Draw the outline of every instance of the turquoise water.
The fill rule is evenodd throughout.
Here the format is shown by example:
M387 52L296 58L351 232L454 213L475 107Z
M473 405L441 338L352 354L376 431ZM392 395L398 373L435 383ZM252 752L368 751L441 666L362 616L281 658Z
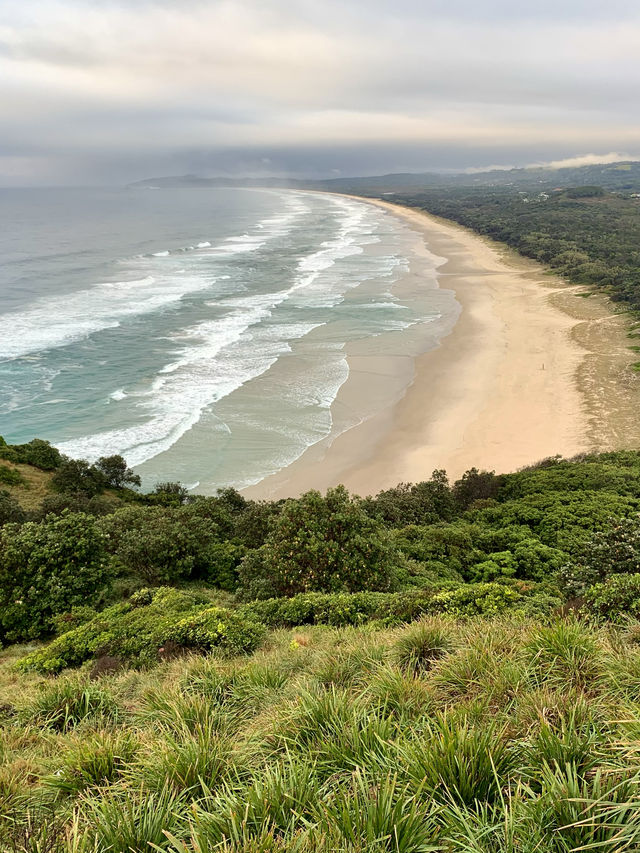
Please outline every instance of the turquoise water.
M332 405L349 374L347 350L359 341L376 352L415 354L436 344L440 319L455 309L453 297L435 287L436 257L416 253L416 236L402 221L370 205L331 195L275 190L0 190L0 213L6 226L0 238L0 433L13 443L43 436L70 455L89 459L120 452L141 474L147 487L158 480L177 479L204 492L229 483L242 488L296 460L307 447L338 429ZM418 296L403 286L417 262L428 285Z

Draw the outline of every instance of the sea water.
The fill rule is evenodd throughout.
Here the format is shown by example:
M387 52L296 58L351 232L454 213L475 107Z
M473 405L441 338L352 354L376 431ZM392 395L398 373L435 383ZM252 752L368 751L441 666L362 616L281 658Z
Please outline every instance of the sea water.
M415 355L435 345L456 308L453 294L437 289L436 272L440 263L402 220L366 203L339 196L286 190L132 189L0 190L0 432L11 444L44 437L70 456L94 460L101 455L122 454L148 487L161 480L177 480L206 493L226 485L241 487L256 483L299 458L308 447L337 434L373 412L351 412L348 418L337 417L332 404L349 376L349 347L360 344L361 352ZM422 288L405 286L419 264Z

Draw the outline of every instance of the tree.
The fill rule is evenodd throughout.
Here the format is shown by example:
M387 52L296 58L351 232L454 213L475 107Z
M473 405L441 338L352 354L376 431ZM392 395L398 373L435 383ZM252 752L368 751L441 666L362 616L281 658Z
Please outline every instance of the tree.
M456 481L453 487L453 495L458 505L463 509L469 508L476 500L496 498L499 490L500 479L496 477L495 472L481 471L474 467L465 472L460 480Z
M98 601L110 578L104 547L104 538L96 526L95 519L82 513L66 513L60 517L52 517L40 522L29 522L22 525L6 524L0 532L0 638L12 642L35 639L52 631L54 617L80 605L90 605Z
M128 467L125 459L120 455L113 455L106 457L100 457L95 464L96 469L101 472L105 478L107 485L113 488L122 488L128 486L141 486L141 478L130 469Z
M152 502L164 505L181 505L185 503L188 497L188 489L179 482L167 481L167 482L158 482L149 497Z
M264 572L275 596L292 596L302 592L317 591L330 592L368 590L387 590L392 587L399 558L380 523L368 516L358 498L352 498L343 486L328 490L324 498L317 490L308 492L298 499L286 501L280 515L273 521L273 527L261 552L261 560L248 561L254 571ZM247 576L247 565L243 563L241 578L243 585L254 580Z
M53 476L51 482L55 490L59 492L82 492L90 497L101 493L107 484L104 474L85 460L65 459Z
M108 547L121 568L140 577L150 584L173 583L186 578L199 578L232 592L236 585L235 567L241 556L239 548L228 542L221 542L217 525L209 519L199 514L197 504L182 507L160 506L151 507L127 506L100 520L100 527L108 538Z
M633 518L610 519L610 525L607 529L595 532L591 538L583 544L577 553L574 561L562 567L559 574L561 582L567 594L572 597L582 596L588 588L604 581L611 576L622 574L634 575L640 573L640 515Z

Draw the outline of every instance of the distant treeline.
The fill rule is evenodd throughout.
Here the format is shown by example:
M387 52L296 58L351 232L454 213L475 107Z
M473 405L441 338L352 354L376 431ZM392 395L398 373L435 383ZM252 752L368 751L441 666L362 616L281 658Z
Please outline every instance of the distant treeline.
M477 232L507 244L523 255L547 264L571 282L599 287L613 300L625 304L634 310L640 310L640 199L607 193L600 186L585 186L558 190L547 189L543 191L487 188L436 188L418 192L394 194L394 200L452 220Z

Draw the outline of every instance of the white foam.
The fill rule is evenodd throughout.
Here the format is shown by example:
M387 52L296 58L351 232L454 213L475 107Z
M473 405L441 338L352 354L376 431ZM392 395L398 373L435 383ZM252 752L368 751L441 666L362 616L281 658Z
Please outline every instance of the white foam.
M187 294L210 288L216 281L209 271L206 276L165 267L172 259L170 250L161 250L146 257L140 256L125 262L148 274L142 278L96 284L70 294L39 298L21 311L0 315L0 359L11 359L77 342L97 332L118 327L122 319L159 310L182 299ZM308 211L308 207L295 198L282 194L287 212L281 216L265 218L258 223L260 235L245 234L228 238L215 247L208 241L200 241L195 248L199 254L209 258L223 258L258 250L270 239L287 233L300 216Z
M123 388L119 389L110 394L110 399L117 401L127 398L127 395Z
M22 311L0 315L0 358L11 359L77 342L99 331L118 327L122 319L159 310L180 300L187 294L210 288L215 280L192 274L173 274L166 276L146 276L140 279L98 284L86 289L60 296L39 298Z

